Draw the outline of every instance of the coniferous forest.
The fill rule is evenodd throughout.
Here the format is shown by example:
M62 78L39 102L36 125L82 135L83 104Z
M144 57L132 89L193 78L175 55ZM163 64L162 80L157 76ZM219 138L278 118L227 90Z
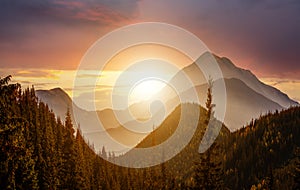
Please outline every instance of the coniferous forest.
M92 145L85 141L79 126L74 126L71 117L70 111L66 112L66 118L57 118L47 105L40 101L36 97L34 88L22 90L20 85L11 83L11 76L0 78L0 189L300 189L300 107L295 107L262 116L258 119L252 121L246 126L232 133L224 126L214 144L203 154L198 153L198 146L207 124L206 118L201 118L194 136L188 145L182 151L169 161L153 167L138 169L121 167L113 164L101 158L98 154L109 157L108 159L117 159L103 148L101 152L95 153ZM153 138L156 137L156 145L162 139L167 139L170 134L165 131L174 131L177 122L179 106L174 111L163 123L137 146L150 146ZM212 112L208 97L207 110L197 105L191 104L184 105L198 110L203 113Z

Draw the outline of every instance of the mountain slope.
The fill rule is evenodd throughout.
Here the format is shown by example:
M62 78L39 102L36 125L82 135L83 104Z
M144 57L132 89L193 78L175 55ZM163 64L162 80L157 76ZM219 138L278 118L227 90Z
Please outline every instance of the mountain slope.
M299 137L300 133L300 106L287 109L280 112L270 113L255 120L245 127L232 133L226 141L226 178L225 183L228 184L229 189L250 189L253 184L262 184L263 180L268 187L264 187L261 189L289 189L293 189L294 179L294 174L296 166L295 161L300 163L300 155L297 151L300 146L300 141Z
M74 108L77 109L76 106L77 105L73 105L72 99L67 95L65 91L64 91L60 88L53 88L55 89L47 90L36 90L36 95L39 99L40 100L48 104L49 107L53 110L55 114L61 118L63 121L65 118L66 112L68 108L70 109L74 106Z
M131 150L124 155L117 158L122 163L126 162L129 165L134 163L131 162L139 163L150 162L154 159L162 159L162 156L172 154L172 151L177 152L180 144L182 144L182 138L187 136L193 132L193 123L187 121L195 120L198 111L200 111L199 120L197 127L192 135L191 140L184 146L182 150L177 153L173 158L165 162L165 166L172 174L179 178L184 178L193 173L194 168L194 164L198 157L198 150L204 133L206 128L205 124L205 120L206 110L198 105L188 103L180 105L167 117L165 121L146 137L136 146L136 148L143 149L160 145L163 147L160 149L153 150L146 152L141 152L134 149ZM230 135L230 131L223 125L221 129L218 137L216 141L219 142L221 137L225 137ZM185 120L183 129L180 136L176 136L175 131L178 130L178 124L181 119ZM190 111L182 114L181 109L185 109ZM214 132L214 126L209 130L210 134ZM171 135L173 139L171 144L166 141L170 141ZM216 123L219 121L215 121Z
M287 95L272 87L264 84L257 79L251 72L237 67L228 59L215 56L209 53L205 53L196 61L201 64L205 64L211 60L212 56L216 59L222 71L226 87L227 95L227 102L226 113L224 122L231 131L237 130L262 114L285 108L297 104L294 100L289 99ZM117 119L116 114L123 118L122 121L127 124L133 125L134 121L128 119L130 114L133 113L138 117L137 119L145 120L150 114L149 110L144 108L150 102L144 102L130 106L130 110L114 110L108 109L97 111L87 111L80 108L73 104L71 98L62 90L57 88L50 90L39 90L36 92L39 99L45 102L57 115L63 119L68 108L73 109L72 119L76 118L77 125L80 124L84 134L91 137L93 142L98 145L97 147L101 148L101 143L105 141L103 136L103 132L107 132L120 142L124 142L129 138L127 145L134 145L140 141L145 134L141 135L124 129ZM169 83L179 86L179 92L183 96L189 97L192 89L181 79L180 74L188 75L193 82L199 97L200 104L204 106L206 99L206 92L207 90L206 81L203 74L194 63L186 67L176 75L173 78ZM165 110L164 114L157 108L153 113L155 126L159 125L162 121L161 115L166 115L168 115L179 105L180 101L170 89L163 89L161 94L154 98L162 99L165 104ZM120 150L120 146L110 145L112 150ZM218 99L223 94L213 94L213 98ZM215 77L215 85L221 82ZM99 119L102 123L103 127L99 127ZM215 118L220 118L217 114ZM108 141L110 137L105 137ZM128 135L121 135L125 133ZM194 102L192 99L190 102Z
M95 150L101 150L104 145L108 151L109 150L113 151L116 153L121 153L134 146L144 138L148 133L137 133L129 130L122 126L117 119L115 115L116 114L120 115L129 125L131 121L128 121L127 116L128 115L127 110L117 110L107 109L99 111L87 111L78 107L74 104L69 96L60 88L55 88L50 90L36 90L36 94L40 101L47 103L50 109L52 109L55 114L63 120L64 120L67 110L67 109L71 109L71 115L75 129L79 124L83 134L94 146ZM123 145L128 146L125 149ZM101 127L99 122L101 122Z
M213 64L213 60L216 60L223 74L223 78L225 83L226 93L227 98L226 107L225 123L231 131L238 129L250 122L251 119L258 118L259 115L269 112L271 112L292 106L299 105L298 103L292 100L285 94L273 87L267 85L258 80L258 78L249 71L236 67L228 58L221 58L210 53L204 53L196 62L184 68L173 77L170 83L175 86L179 86L178 92L184 100L189 100L189 102L196 102L190 96L195 88L197 90L200 105L205 106L206 96L207 82L202 72L197 65L198 64L206 65ZM175 97L165 101L168 108L173 108L175 107L180 103L179 98ZM186 81L183 80L183 76L189 77L195 87L193 87L186 85ZM226 94L214 93L213 91L213 98L216 100L220 99ZM220 76L213 79L216 86L221 85ZM163 89L161 95L160 99L165 99L163 96L168 93L168 89ZM217 119L221 117L220 115L216 115Z
M224 167L224 173L223 177L225 185L228 189L249 189L254 185L261 186L272 189L293 189L296 164L300 163L299 156L295 155L300 146L300 139L298 138L300 134L300 107L293 107L280 112L270 113L260 117L252 122L247 126L231 133L224 126L216 142L221 148ZM184 149L174 157L163 164L153 167L154 169L159 170L163 167L169 176L175 177L178 182L186 185L193 178L195 170L195 164L203 154L198 154L198 147L203 135L204 124L201 118L198 127L192 139ZM161 143L157 136L164 134L164 140L170 137L169 130L170 126L174 127L179 118L179 106L165 121L162 125L144 139L137 147L142 148L156 145ZM136 155L133 149L126 154L119 158L130 162L132 156ZM142 155L141 162L154 157L159 157L159 155ZM196 108L189 104L191 112ZM200 108L201 116L206 111ZM175 147L165 147L171 149Z
M249 86L253 90L285 108L287 108L293 105L296 105L297 103L289 98L287 95L275 88L265 84L260 81L251 71L240 68L235 66L229 58L223 57L219 57L210 53L205 53L196 61L202 64L210 61L209 57L213 56L216 60L222 72L224 80L225 79L235 78L240 80ZM183 71L189 76L191 76L192 80L198 85L206 83L202 74L195 63L184 68ZM218 79L213 79L216 80Z
M55 89L47 90L36 90L36 95L39 99L47 104L48 104L49 108L53 110L54 113L64 121L67 110L70 109L71 115L71 117L75 126L73 127L75 127L81 124L83 132L99 130L99 128L97 124L98 122L95 116L98 113L94 112L90 112L82 109L75 105L72 100L65 91L64 91L60 88L53 88Z
M226 100L226 111L224 120L224 124L229 127L230 130L233 131L240 128L250 122L252 118L257 118L262 115L270 111L279 110L284 109L279 104L270 100L262 95L258 93L253 90L240 80L235 78L229 79L224 79L226 87L226 91L227 95ZM207 89L207 85L206 84L202 85L199 85L195 87L199 97L201 105L205 105ZM184 92L183 91L183 96L188 96L193 89L190 89ZM223 94L213 94L213 98L219 98ZM218 80L213 83L216 85L222 81Z

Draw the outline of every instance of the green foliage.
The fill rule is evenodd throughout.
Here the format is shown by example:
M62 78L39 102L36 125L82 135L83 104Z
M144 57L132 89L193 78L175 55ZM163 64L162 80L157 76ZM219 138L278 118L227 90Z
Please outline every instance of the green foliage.
M288 109L280 112L270 113L253 121L247 126L231 134L229 138L225 140L226 144L226 176L225 184L229 184L231 189L246 188L250 189L253 184L261 184L263 180L268 184L268 188L275 189L291 189L294 183L291 174L295 171L290 168L295 168L295 163L290 161L296 157L294 153L298 146L300 148L300 139L298 138L300 134L300 107L292 107Z
M223 174L222 155L221 153L222 151L218 144L213 144L213 146L200 156L200 161L196 162L195 177L195 182L194 189L207 189L205 190L214 189L223 189Z
M300 149L299 146L296 150L296 158L295 169L293 177L294 177L294 187L292 188L296 189L300 189Z
M43 102L39 102L36 96L33 88L22 91L19 84L9 84L10 76L0 79L0 145L1 149L0 160L0 189L91 189L90 185L99 179L93 177L93 162L97 163L101 166L104 161L100 159L83 139L80 132L78 132L75 139L74 130L69 111L67 112L65 125L63 125L60 119L56 119L54 114ZM101 175L100 170L96 172L99 178ZM99 189L98 187L92 189Z
M188 189L192 188L207 189L299 189L300 180L300 160L299 156L300 138L300 108L294 107L280 112L270 113L253 121L247 126L235 132L231 133L223 126L217 139L208 151L199 155L198 148L207 125L208 118L219 122L211 117L213 110L211 89L208 93L206 110L195 104L184 104L177 107L167 119L137 146L141 148L154 146L162 143L175 133L180 117L184 118L185 124L182 135L186 135L191 129L192 120L196 118L196 113L200 110L199 122L194 135L185 148L173 158L159 165L147 168L137 169L120 167L110 163L100 157L94 152L93 147L86 143L78 126L75 134L70 111L66 113L65 123L55 116L48 106L36 98L34 88L22 91L19 84L9 84L11 77L0 78L0 189ZM130 158L131 151L123 156L116 157L113 153L109 152L103 148L100 154L108 159L121 159ZM181 116L181 108L186 108L190 111ZM151 159L157 155L145 155L144 160ZM176 150L176 146L167 148Z
M196 162L195 175L195 180L194 189L202 189L206 190L215 189L223 189L223 167L222 160L223 162L222 155L223 151L219 143L214 143L207 151L199 155L200 161ZM205 120L205 125L206 125L205 129L207 130L209 122L215 119L213 117L214 114L212 100L213 94L212 96L212 91L213 83L211 78L209 81L207 93L207 99L206 103L207 113ZM206 141L208 140L207 138Z
M37 189L37 177L34 166L35 166L34 159L32 156L33 151L32 144L27 140L30 138L29 133L30 127L30 123L25 119L20 116L20 105L18 101L19 98L20 86L19 84L8 84L12 76L9 76L4 78L0 78L0 145L1 149L0 160L0 189Z

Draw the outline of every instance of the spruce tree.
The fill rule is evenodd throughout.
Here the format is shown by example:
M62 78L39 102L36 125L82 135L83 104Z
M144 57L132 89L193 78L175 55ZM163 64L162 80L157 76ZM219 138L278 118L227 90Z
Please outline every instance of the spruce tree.
M35 162L32 156L33 149L30 141L29 134L29 130L30 124L26 118L21 115L20 108L20 103L21 93L20 95L21 87L19 84L9 84L12 76L8 76L4 78L0 78L0 146L1 150L0 159L0 189L37 189L37 177L35 169Z
M296 151L296 160L297 158L295 166L294 181L294 185L293 189L298 190L300 189L300 148L297 148Z
M199 156L199 160L200 161L196 162L195 171L194 181L195 181L194 189L203 189L207 190L216 189L222 189L223 187L223 182L222 178L223 178L222 156L222 152L218 143L219 142L215 142L206 152L200 154ZM207 97L206 106L207 110L206 114L205 123L206 127L205 130L207 130L207 126L212 119L213 119L214 113L213 109L215 105L212 102L213 95L212 94L212 88L213 84L212 79L209 79L208 84Z
M75 145L74 132L73 123L72 123L70 110L68 108L66 115L65 121L64 140L62 154L63 164L62 168L63 170L62 172L64 176L64 178L62 182L62 188L65 189L75 189L75 182L76 178L75 169Z
M89 180L86 172L87 168L86 161L84 155L83 149L84 141L80 130L78 127L76 134L75 148L76 152L76 162L75 166L76 184L76 189L88 189L88 184Z

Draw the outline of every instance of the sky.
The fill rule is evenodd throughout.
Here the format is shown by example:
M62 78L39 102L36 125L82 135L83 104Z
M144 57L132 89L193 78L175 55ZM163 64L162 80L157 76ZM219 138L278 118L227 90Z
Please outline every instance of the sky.
M126 25L148 21L163 22L179 26L193 33L204 42L213 53L231 59L235 65L250 70L263 81L278 88L286 93L295 100L300 101L300 49L300 0L294 0L229 0L225 1L217 0L166 0L162 1L144 0L50 0L13 0L1 0L0 5L0 76L12 74L15 80L24 84L34 84L36 88L47 88L59 86L70 92L72 83L71 78L88 48L97 40L109 32Z

